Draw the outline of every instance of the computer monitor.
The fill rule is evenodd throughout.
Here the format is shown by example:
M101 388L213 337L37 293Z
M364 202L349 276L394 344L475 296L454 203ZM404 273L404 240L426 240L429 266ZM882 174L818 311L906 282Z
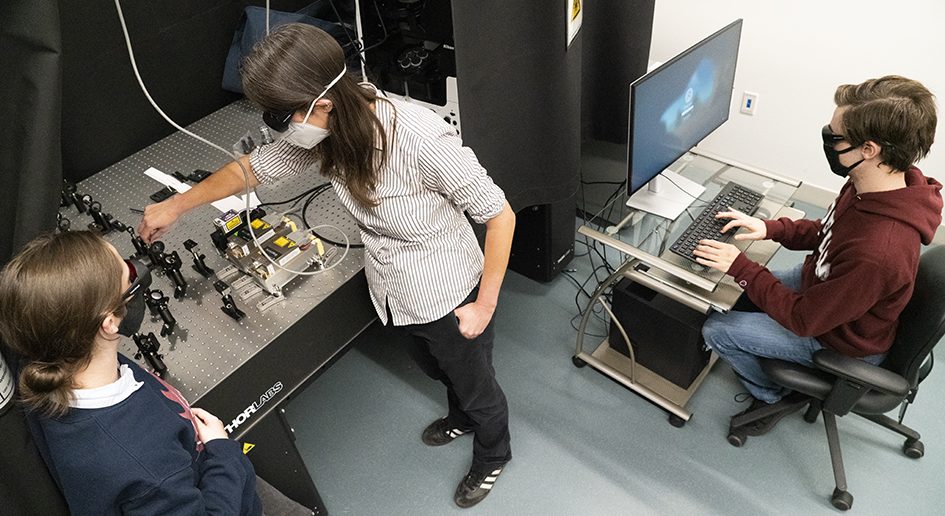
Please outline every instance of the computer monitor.
M674 219L705 190L702 186L665 169L727 120L729 116L742 23L738 19L633 82L630 87L628 151L627 206Z

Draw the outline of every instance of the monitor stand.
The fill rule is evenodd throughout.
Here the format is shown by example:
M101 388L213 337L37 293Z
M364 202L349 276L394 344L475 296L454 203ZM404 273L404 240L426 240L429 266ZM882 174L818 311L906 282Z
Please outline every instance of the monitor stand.
M642 188L631 196L626 203L628 207L652 213L670 220L674 220L705 191L705 187L669 170L665 170L650 181L646 189Z

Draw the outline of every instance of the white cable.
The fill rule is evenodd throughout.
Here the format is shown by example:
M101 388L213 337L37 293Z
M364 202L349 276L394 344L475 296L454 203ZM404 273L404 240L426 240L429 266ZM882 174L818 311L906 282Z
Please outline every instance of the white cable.
M360 56L364 48L363 33L359 0L355 0L355 18L356 32L359 48L355 50L359 52L359 57L362 61L362 80L366 83L368 80L366 73L366 63L364 63L364 58ZM340 18L338 22L343 23Z
M266 18L265 23L266 35L268 36L270 32L270 0L266 0Z
M250 214L252 209L250 204L251 190L249 179L249 173L238 157L230 151L205 139L198 135L184 128L171 119L157 104L153 99L147 89L139 72L134 55L128 31L119 0L114 0L133 70L140 87L148 101L154 108L169 124L185 134L194 138L222 152L231 158L240 168L243 175L245 190L245 203L246 225L254 243L259 249L263 248L252 227ZM274 260L265 252L261 252L260 254L275 267L297 275L314 275L322 273L331 268L311 271L299 271L282 266ZM350 247L347 236L339 230L345 237L346 244L343 258ZM302 230L314 234L314 228Z
M350 242L347 235L339 228L335 226L328 224L320 224L322 225L315 226L310 229L313 231L322 228L329 228L333 229L339 233L344 239L345 243L345 249L341 257L335 261L335 263L330 266L323 268L322 272L329 270L333 268L342 262L348 253L350 246Z

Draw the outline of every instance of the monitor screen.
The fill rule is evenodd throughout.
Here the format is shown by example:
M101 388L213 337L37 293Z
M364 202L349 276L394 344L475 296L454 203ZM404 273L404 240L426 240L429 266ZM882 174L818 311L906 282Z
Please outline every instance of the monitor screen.
M632 195L728 119L731 101L742 23L739 19L708 37L632 83L630 89L630 110L628 152L628 195Z

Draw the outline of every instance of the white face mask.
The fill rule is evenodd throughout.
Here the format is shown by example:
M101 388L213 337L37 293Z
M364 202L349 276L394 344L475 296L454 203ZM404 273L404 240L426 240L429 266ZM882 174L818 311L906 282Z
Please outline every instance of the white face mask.
M317 102L327 94L328 90L338 82L343 77L346 72L346 65L339 75L327 85L325 89L311 104L302 122L290 122L287 130L282 134L281 138L298 147L306 149L312 149L329 135L329 130L307 123L307 122Z
M329 135L329 130L304 122L300 123L292 122L281 138L295 146L306 149L312 149Z

